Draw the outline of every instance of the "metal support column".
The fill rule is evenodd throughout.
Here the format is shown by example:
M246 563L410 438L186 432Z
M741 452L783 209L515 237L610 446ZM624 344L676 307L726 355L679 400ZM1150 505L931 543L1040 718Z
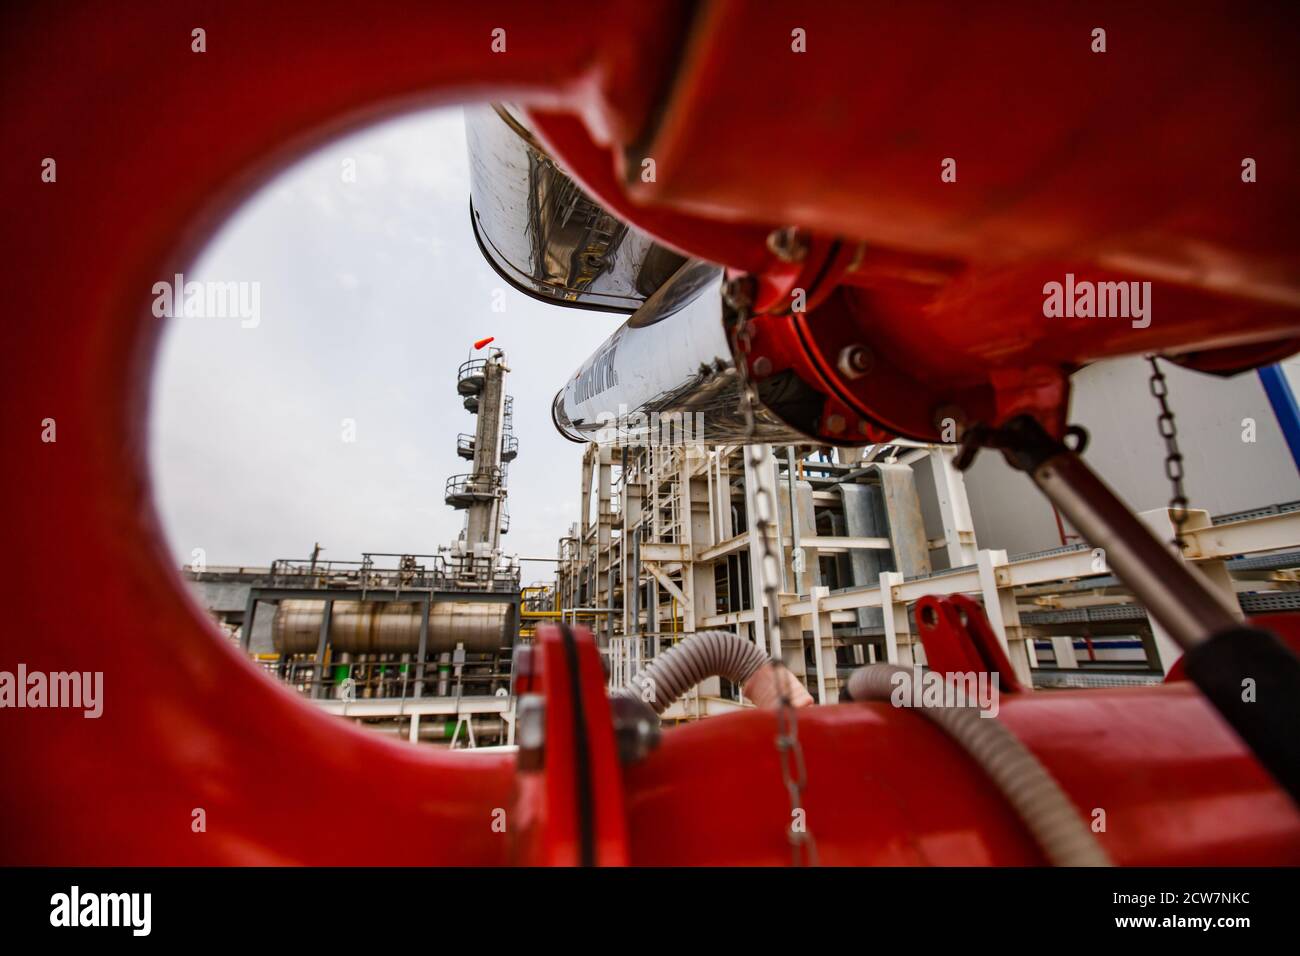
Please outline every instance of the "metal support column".
M835 699L828 699L828 682L826 671L831 670L830 686L836 685L834 642L831 629L831 618L829 613L821 611L820 600L829 594L830 589L825 586L816 586L811 589L810 596L813 607L811 618L816 670L817 700L821 704L835 703Z
M945 544L950 568L962 567L974 563L977 550L974 526L963 476L954 465L955 449L943 446L933 446L928 453L935 491L944 529Z
M886 650L886 659L888 663L906 667L913 667L913 656L907 622L906 605L895 604L893 597L893 586L903 583L904 576L898 572L884 572L879 575L879 586ZM908 637L906 641L899 641L900 631Z
M421 620L418 649L417 679L414 690L414 697L417 699L423 696L424 683L429 631L430 607L431 603L430 597L426 595L421 605ZM415 722L416 726L412 732L418 735L418 717Z
M243 622L241 629L241 649L247 654L250 649L254 620L258 603L258 599L251 588L246 604Z
M318 698L325 697L325 659L332 616L333 599L325 600L315 660L317 681L313 696Z
M1231 577L1222 560L1198 562L1190 573L1199 577L1206 587L1216 592L1231 608L1238 619L1242 618ZM1182 648L1153 616L1151 627L1158 660L1150 662L1166 675L1182 653ZM1174 523L1169 510L1165 508L1144 512L1139 515L1143 523L1162 540L1171 540L1174 534ZM1213 522L1207 511L1198 509L1188 510L1183 530L1190 532L1213 527ZM1180 555L1175 555L1174 559L1189 567L1193 567Z
M1032 675L1025 647L1026 641L1020 625L1019 613L1013 592L1009 589L999 589L996 571L1008 563L1006 550L981 550L977 554L978 575L986 618L1007 653L1017 678L1027 689L1032 688Z

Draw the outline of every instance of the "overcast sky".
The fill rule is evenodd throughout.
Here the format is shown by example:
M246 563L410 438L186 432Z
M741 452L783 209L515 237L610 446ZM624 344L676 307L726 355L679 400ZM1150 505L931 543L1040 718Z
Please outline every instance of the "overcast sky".
M203 548L207 564L265 565L277 557L305 557L319 540L328 559L358 559L362 551L430 553L457 536L464 516L444 503L444 479L470 465L455 454L456 434L475 430L456 393L456 373L475 339L494 334L509 357L520 456L510 467L508 552L553 558L557 539L577 517L581 447L558 436L550 420L550 402L566 378L621 321L616 316L551 307L510 290L481 257L470 229L468 171L461 111L454 109L412 115L340 140L297 164L254 195L214 238L186 280L260 282L260 323L246 329L238 318L169 318L153 389L151 459L158 504L177 563L189 563L194 548ZM524 565L524 582L550 577L553 565ZM343 441L343 419L355 419L355 443ZM492 311L493 293L505 288L505 312ZM343 180L348 159L355 161L356 183Z

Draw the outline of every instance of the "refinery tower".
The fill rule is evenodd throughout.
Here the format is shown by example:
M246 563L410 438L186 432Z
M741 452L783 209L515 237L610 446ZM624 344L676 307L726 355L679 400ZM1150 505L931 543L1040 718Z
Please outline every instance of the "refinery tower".
M319 545L309 558L277 559L266 569L213 570L190 574L203 602L213 610L230 604L228 619L238 620L241 646L275 676L327 709L415 741L420 740L472 746L513 741L514 713L509 681L520 619L519 567L515 557L501 553L501 537L508 529L507 472L519 449L512 425L512 400L506 393L506 353L496 348L459 365L456 394L475 419L474 430L457 436L457 454L471 463L471 470L445 480L445 503L465 514L458 538L429 554L366 552L359 561L321 560ZM475 343L477 352L491 340Z

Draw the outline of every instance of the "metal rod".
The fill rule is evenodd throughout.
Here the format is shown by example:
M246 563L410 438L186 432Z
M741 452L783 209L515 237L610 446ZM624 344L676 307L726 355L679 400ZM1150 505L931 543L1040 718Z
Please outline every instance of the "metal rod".
M426 661L428 645L430 610L430 602L426 597L421 606L421 620L418 650L417 680L415 686L415 698L423 696Z
M333 600L327 599L324 603L324 608L321 621L316 656L316 674L320 682L316 687L314 696L318 698L324 696L325 665L325 659L330 627L332 618Z
M793 446L787 446L786 450L787 474L792 551L791 563L795 574L795 595L803 595L803 573L799 566L802 562L798 558L800 550L799 523L796 502L796 471L794 450Z
M1131 512L1114 493L1074 452L1064 451L1047 459L1030 473L1033 480L1090 544L1103 550L1106 561L1177 644L1186 652L1214 635L1241 626L1231 607L1187 564L1177 557Z
M630 628L632 635L639 638L641 630L640 623L640 595L641 573L640 547L641 543L641 527L633 528L632 540L631 571L629 575L631 589L630 596L631 611L630 622ZM629 581L625 581L625 603L628 598Z
M252 633L258 602L258 598L251 588L246 603L243 624L241 630L241 649L247 654L250 650Z

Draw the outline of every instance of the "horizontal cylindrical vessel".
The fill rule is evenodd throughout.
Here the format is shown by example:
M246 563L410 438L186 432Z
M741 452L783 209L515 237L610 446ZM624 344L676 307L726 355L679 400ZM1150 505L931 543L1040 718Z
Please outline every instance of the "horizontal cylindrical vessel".
M412 602L373 602L335 601L332 608L328 642L335 651L356 654L397 654L418 652L422 613L420 604ZM459 644L472 653L494 653L511 644L509 605L501 603L445 601L433 603L430 608L427 650L432 651L452 650ZM272 625L273 644L277 652L284 654L314 653L318 646L325 605L323 601L286 600L279 603Z

